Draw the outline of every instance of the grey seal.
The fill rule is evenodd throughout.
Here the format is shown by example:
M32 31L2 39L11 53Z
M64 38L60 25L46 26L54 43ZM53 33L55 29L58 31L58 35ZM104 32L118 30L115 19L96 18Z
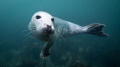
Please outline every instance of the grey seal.
M32 35L37 38L47 43L43 46L43 47L41 51L40 56L41 58L45 58L50 55L50 49L53 45L54 43L57 39L57 38L61 36L65 38L71 36L81 34L91 34L96 35L102 37L108 37L109 35L104 33L103 30L104 26L105 26L104 24L96 23L91 24L86 26L81 26L71 22L60 19L56 17L51 16L49 13L42 11L38 11L40 12L37 12L33 15L29 24L28 27Z

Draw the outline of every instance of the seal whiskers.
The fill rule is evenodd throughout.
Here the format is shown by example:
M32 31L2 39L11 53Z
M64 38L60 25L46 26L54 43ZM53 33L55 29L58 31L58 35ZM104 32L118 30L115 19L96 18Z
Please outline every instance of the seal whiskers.
M31 37L30 38L30 39L34 38L39 34L36 32L37 31L33 32Z
M34 31L28 33L24 36L26 36L34 32Z

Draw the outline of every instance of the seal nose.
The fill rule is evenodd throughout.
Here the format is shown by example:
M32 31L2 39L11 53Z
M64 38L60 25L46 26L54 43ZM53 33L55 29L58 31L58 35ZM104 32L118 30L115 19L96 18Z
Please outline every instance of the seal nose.
M46 32L49 34L53 34L54 32L51 27L52 26L48 25L47 26Z

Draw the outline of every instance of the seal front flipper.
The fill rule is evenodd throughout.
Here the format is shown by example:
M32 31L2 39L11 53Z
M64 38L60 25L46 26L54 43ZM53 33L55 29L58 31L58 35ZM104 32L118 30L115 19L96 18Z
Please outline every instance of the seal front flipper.
M104 24L94 23L95 24L88 25L83 27L83 31L86 33L95 35L103 37L108 37L109 35L104 33L103 30L103 29L105 25Z
M45 58L50 55L50 48L52 47L53 43L54 42L49 41L51 42L46 42L46 44L44 45L40 54L40 57L44 59Z

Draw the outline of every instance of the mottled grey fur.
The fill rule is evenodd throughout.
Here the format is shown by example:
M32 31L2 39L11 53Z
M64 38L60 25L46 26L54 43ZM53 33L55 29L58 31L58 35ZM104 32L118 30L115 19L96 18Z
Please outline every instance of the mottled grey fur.
M41 40L46 42L46 43L43 48L40 55L41 58L44 58L50 55L50 49L53 45L56 40L60 38L65 38L70 36L77 35L82 33L87 34L91 34L103 37L108 37L108 35L103 32L103 27L106 25L102 24L96 23L89 25L85 26L81 26L68 21L63 20L56 17L52 17L51 15L46 12L41 11L36 13L35 13L32 18L30 23L29 24L29 29L33 35L36 37ZM46 25L48 24L52 26L52 29L54 29L54 33L52 34L47 34L42 32L43 29L45 29L45 25ZM39 19L34 18L38 15L42 17ZM51 18L54 18L54 22L51 21ZM38 34L36 35L33 34Z
M44 47L42 51L44 53L41 57L43 57L44 54L44 57L46 57L50 55L50 50L51 46L55 43L53 42L60 36L64 37L64 38L75 35L83 33L86 33L95 35L103 37L108 37L108 35L104 33L103 32L102 30L105 25L97 23L85 26L83 26L83 27L73 23L60 19L56 17L54 17L55 21L54 20L53 24L55 28L55 33L51 35L51 37L49 41L51 42L47 42L45 46L44 44ZM56 37L57 35L58 37Z

